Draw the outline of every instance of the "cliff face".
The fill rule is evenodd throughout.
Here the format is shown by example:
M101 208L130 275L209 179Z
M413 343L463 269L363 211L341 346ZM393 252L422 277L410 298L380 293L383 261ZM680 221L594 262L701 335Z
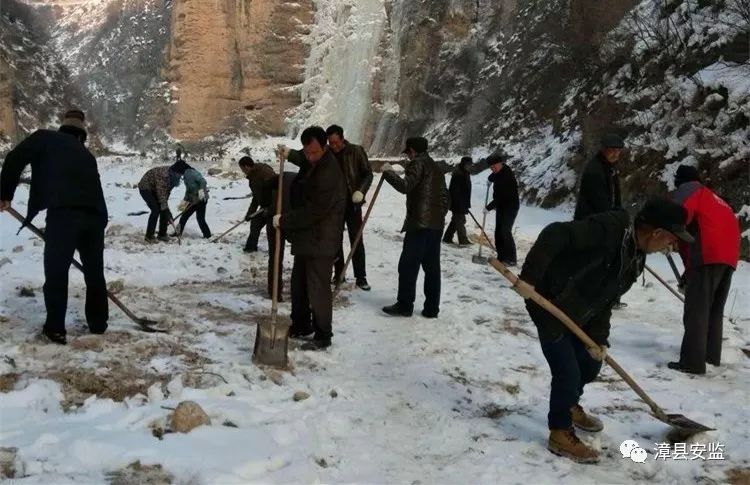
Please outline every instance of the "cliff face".
M229 128L244 128L259 134L283 134L285 130L285 117L288 110L299 103L299 97L292 87L302 82L305 52L302 37L312 20L312 1L293 2L276 0L257 1L247 0L226 0L211 2L196 0L178 0L173 7L171 21L172 28L165 79L172 85L173 115L170 124L170 134L177 139L196 140Z

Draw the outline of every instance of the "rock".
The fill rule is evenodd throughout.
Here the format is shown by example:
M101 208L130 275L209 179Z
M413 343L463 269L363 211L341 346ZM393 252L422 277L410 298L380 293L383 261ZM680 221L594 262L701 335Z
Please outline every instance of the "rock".
M22 297L31 298L35 297L35 293L33 289L28 287L21 287L19 290L19 296Z
M335 389L330 391L330 397L332 398L336 398L338 397L338 393Z
M16 462L17 448L13 447L0 447L0 478L12 479L17 476Z
M706 97L703 105L703 109L707 111L717 111L725 105L725 98L721 94L717 93L713 93Z
M196 403L192 401L182 401L177 407L171 417L171 427L174 432L187 433L200 426L205 425L210 425L210 419L203 409Z
M108 286L109 291L113 294L117 294L123 291L124 289L124 282L122 279L118 279L109 283Z
M24 250L23 246L19 246L21 245L14 247L12 251L14 253L19 253L23 251Z
M209 176L215 176L220 174L224 171L220 168L216 167L211 167L213 168L209 168L207 172Z
M264 376L271 380L275 384L279 386L283 385L283 375L280 371L273 369L266 369Z
M217 273L220 274L225 274L229 271L226 268L222 267L218 267L217 269Z
M302 401L308 399L311 395L303 391L296 391L293 396L293 400L296 402Z
M5 257L1 259L0 260L0 268L1 268L7 264L12 264L12 262L9 258Z

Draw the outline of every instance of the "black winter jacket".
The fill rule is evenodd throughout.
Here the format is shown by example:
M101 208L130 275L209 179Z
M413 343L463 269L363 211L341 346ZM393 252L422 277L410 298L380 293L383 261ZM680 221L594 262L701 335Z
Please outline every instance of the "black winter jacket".
M257 211L259 207L268 207L263 205L262 201L264 193L264 185L270 180L277 180L276 174L273 168L266 164L262 163L255 163L246 177L248 180L251 191L253 195L253 199L247 213L248 216Z
M404 179L391 170L383 173L385 180L399 192L406 194L407 198L407 212L402 232L421 229L428 229L443 230L445 223L445 217L450 205L450 197L446 186L444 174L431 157L426 153L422 153L413 160L406 163Z
M496 210L499 212L513 212L517 213L520 207L519 193L517 181L511 168L506 163L500 172L491 174L488 179L493 185L493 198L486 208L489 210Z
M334 154L338 161L345 178L348 191L350 196L356 191L366 194L372 184L373 178L372 170L366 153L363 147L344 141L344 148L338 154Z
M582 175L574 217L574 220L581 220L591 215L622 208L621 199L619 174L613 164L607 161L600 152L587 164Z
M534 286L540 294L553 302L575 322L583 327L584 331L599 344L606 344L609 335L611 310L613 304L620 296L627 292L643 270L645 262L645 254L636 248L633 226L626 211L612 211L595 215L583 221L559 222L551 224L544 229L528 254L520 274L521 279ZM538 328L540 340L553 340L565 331L564 325L532 301L527 299L527 307Z
M314 166L308 162L302 151L290 151L288 158L290 162L300 167L300 171L294 179L291 189L291 209L285 209L281 219L281 228L292 243L292 255L312 257L335 257L342 242L344 215L348 198L346 184L338 162L330 151L326 151L322 159Z
M453 172L449 186L450 200L450 210L455 213L460 214L467 214L471 207L471 195L472 189L470 173L458 166Z
M24 168L30 163L32 168L32 176L29 196L27 216L24 224L31 222L39 212L46 209L67 208L81 209L102 214L103 221L107 221L107 210L100 179L96 159L76 136L64 131L38 130L17 145L5 158L0 177L0 200L12 200Z

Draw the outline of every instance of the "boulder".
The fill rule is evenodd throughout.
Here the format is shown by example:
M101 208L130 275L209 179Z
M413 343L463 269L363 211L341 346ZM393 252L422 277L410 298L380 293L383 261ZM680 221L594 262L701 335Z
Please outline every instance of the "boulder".
M205 425L210 425L210 418L198 404L192 401L182 401L177 407L171 417L171 429L176 432L187 433L200 426Z

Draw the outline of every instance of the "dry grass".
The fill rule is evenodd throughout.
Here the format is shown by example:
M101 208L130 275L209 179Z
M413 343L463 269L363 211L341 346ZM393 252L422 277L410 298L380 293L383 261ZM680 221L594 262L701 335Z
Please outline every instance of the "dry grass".
M173 483L175 477L163 470L162 465L142 465L139 460L126 467L108 474L107 477L111 485L164 485Z
M740 468L733 468L727 471L726 474L728 483L732 485L750 485L750 468L746 467Z

